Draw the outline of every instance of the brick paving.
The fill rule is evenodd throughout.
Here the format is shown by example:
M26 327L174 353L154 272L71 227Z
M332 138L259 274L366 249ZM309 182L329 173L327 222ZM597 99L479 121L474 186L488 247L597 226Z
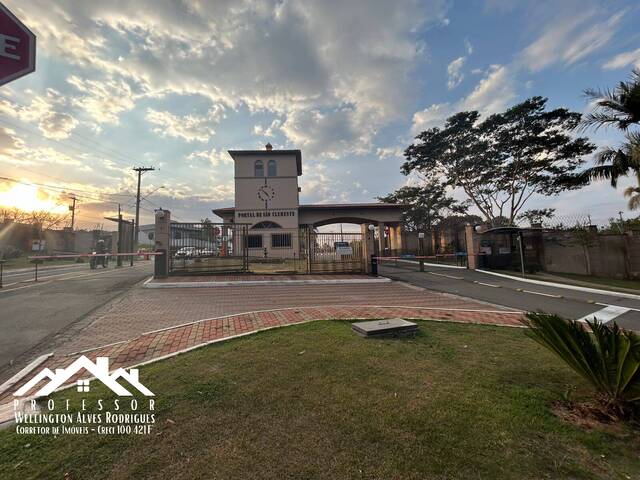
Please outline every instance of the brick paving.
M208 319L144 334L133 339L83 352L89 358L94 361L99 356L109 357L111 369L130 367L176 354L182 351L240 335L268 329L312 321L393 318L421 319L508 326L520 326L521 312L484 309L458 309L416 306L374 306L352 305L350 306L327 306L295 307L228 315L222 317ZM64 368L74 361L81 353L65 355L54 355L37 369L48 367L53 371L57 368ZM14 389L9 389L0 396L0 404L10 404ZM81 373L67 382L72 385L79 378L86 377L86 373ZM27 377L16 386L17 388L31 377ZM39 389L39 384L33 391Z
M474 309L478 310L497 309L475 301L415 288L410 288L398 282L380 284L306 285L274 286L231 286L219 288L133 289L126 295L95 312L77 325L54 338L48 346L48 352L54 351L58 354L66 354L131 339L149 331L176 326L195 321L248 312L296 307L346 305L421 306L425 307Z
M68 330L51 339L43 348L55 354L38 367L37 372L45 367L52 369L65 367L82 353L93 359L99 356L109 356L111 369L131 366L169 356L178 352L231 337L276 327L317 320L373 319L398 317L513 326L519 325L520 313L469 299L430 291L398 282L372 284L294 285L250 285L207 288L146 289L139 287L94 312ZM11 400L12 388L0 394L0 415ZM17 388L30 378L29 374L14 387Z

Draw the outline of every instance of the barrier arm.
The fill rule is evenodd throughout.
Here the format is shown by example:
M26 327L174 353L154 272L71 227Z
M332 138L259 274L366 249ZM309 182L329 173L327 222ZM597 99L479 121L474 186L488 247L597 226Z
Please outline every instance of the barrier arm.
M131 256L132 258L135 256L148 256L146 257L164 255L166 252L128 252L126 253L109 253L99 254L95 253L75 254L66 254L56 255L40 256L36 255L27 257L35 266L35 276L34 281L38 282L38 265L42 263L45 260L64 259L98 257L106 257ZM0 260L0 287L1 289L3 284L2 280L4 260Z

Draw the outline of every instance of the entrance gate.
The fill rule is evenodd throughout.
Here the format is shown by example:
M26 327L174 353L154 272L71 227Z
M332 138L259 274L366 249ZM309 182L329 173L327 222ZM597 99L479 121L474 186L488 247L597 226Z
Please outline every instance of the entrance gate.
M170 235L169 262L169 273L175 275L231 273L284 274L331 273L359 273L365 271L362 236L360 233L319 233L310 228L290 229L274 228L250 229L248 225L228 223L172 223Z

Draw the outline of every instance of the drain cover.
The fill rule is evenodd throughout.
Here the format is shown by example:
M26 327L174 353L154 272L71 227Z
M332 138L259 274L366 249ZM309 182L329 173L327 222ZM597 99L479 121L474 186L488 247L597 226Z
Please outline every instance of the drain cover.
M365 337L389 337L414 336L418 330L418 324L399 318L392 319L352 323L352 330L359 335Z

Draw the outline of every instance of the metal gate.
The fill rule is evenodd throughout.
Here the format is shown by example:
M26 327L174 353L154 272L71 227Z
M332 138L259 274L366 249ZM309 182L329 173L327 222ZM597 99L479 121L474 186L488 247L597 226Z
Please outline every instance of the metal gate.
M244 224L218 223L203 222L199 223L171 223L169 258L169 274L179 275L230 273L285 274L303 273L354 273L366 271L361 233L329 233L317 232L310 228L291 229L273 228L251 228Z
M248 268L247 250L244 246L247 238L247 225L233 224L203 222L199 223L171 223L169 258L169 274L206 274L228 272L247 272Z
M357 273L365 271L365 261L363 253L363 242L361 233L331 233L315 232L307 229L306 241L304 246L306 249L307 267L308 273Z

